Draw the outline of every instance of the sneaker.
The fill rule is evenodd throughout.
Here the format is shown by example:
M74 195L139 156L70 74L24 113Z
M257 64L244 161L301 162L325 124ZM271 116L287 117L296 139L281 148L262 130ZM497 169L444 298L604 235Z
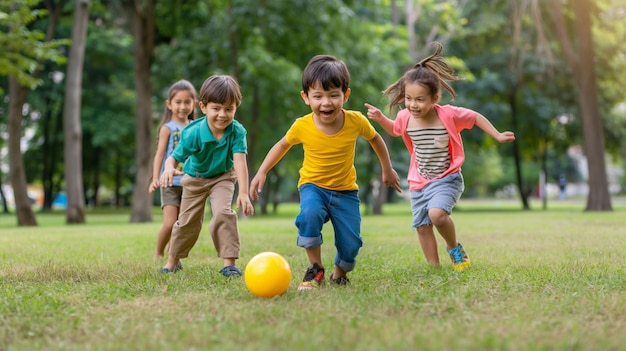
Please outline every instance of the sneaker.
M347 277L347 276L340 277L335 279L333 278L333 274L331 274L331 276L329 278L330 282L337 285L342 286L348 285L350 282L350 281Z
M175 273L178 271L183 269L182 263L180 260L179 263L171 270L170 270L166 267L162 268L160 271L160 273Z
M324 268L320 267L317 263L315 263L307 269L303 279L298 288L298 290L308 290L315 289L319 288L322 283L324 279Z
M454 270L458 271L462 271L470 266L470 260L462 245L459 242L458 245L452 249L448 250L453 266Z
M227 277L242 276L242 272L241 271L238 267L234 266L225 266L227 267L223 267L219 272L224 276Z

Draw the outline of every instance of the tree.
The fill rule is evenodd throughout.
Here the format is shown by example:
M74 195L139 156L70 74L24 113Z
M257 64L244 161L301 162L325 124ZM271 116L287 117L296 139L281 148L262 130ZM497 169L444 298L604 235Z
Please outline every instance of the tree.
M152 141L152 87L150 77L150 70L154 48L155 24L155 0L133 0L127 2L126 6L132 12L132 30L134 38L134 52L136 99L137 104L136 119L136 146L135 159L136 169L131 218L132 223L152 222L152 198L148 191L148 188L152 170L151 145Z
M60 13L60 5L55 6L53 1L46 2L47 9L53 10L49 20L46 34L38 30L27 28L36 20L48 14L49 11L38 9L31 10L39 1L30 0L8 1L3 0L0 4L1 26L7 30L1 32L0 40L5 48L0 56L0 74L9 74L9 139L8 144L9 152L10 180L13 187L18 225L23 226L36 226L37 222L28 197L26 186L26 178L20 144L22 133L22 119L23 107L27 99L29 92L39 84L39 70L43 61L48 60L62 62L64 58L57 49L67 41L52 41Z
M556 34L576 84L584 137L584 151L587 159L589 176L589 192L585 211L611 211L612 207L608 189L604 149L604 134L600 112L594 58L594 45L592 35L592 26L591 17L592 9L590 0L574 0L567 2L572 6L574 18L573 26L576 30L570 34L574 37L575 43L569 36L564 18L565 15L561 0L552 0L550 4L552 8L550 12L554 23Z
M89 0L75 0L74 23L72 30L72 43L69 55L69 63L67 68L64 111L64 123L65 145L64 151L65 165L65 187L67 195L66 223L85 223L85 203L83 183L82 160L82 148L81 103L82 77L89 13Z

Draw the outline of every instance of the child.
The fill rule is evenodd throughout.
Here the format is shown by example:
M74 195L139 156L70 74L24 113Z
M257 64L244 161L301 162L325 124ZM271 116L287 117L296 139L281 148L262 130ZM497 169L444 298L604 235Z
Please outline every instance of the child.
M173 227L167 265L160 271L164 273L175 272L181 268L179 259L188 257L189 252L197 241L202 226L206 199L210 200L212 216L209 228L218 257L222 258L224 263L220 273L227 277L243 275L241 271L235 264L240 252L240 240L236 212L231 209L236 180L238 185L237 209L241 208L244 215L251 215L254 210L248 195L248 182L246 130L234 117L242 98L238 83L232 77L224 75L216 75L207 78L200 89L199 106L205 116L192 122L183 130L181 142L165 163L165 169L161 178L161 187L172 186L174 176L185 174L181 180L183 192L178 220ZM176 169L177 164L185 162L183 172Z
M380 123L387 133L394 136L401 136L410 154L410 165L408 175L413 221L413 227L417 228L418 237L427 262L432 265L439 266L437 243L433 229L433 224L444 239L455 270L462 270L470 266L470 260L462 245L457 241L455 227L450 215L452 210L465 188L460 166L464 163L464 153L460 131L477 126L500 143L515 141L514 133L509 131L501 133L480 113L464 108L437 104L441 96L442 85L455 99L456 93L446 81L459 79L454 73L453 69L440 54L443 48L440 43L435 42L436 52L415 65L382 93L390 99L390 108L398 107L404 99L405 109L398 112L395 120L389 120L378 108L366 103L368 117Z
M163 172L165 160L169 157L180 141L181 132L196 116L195 106L197 98L197 92L191 83L186 80L180 80L172 85L168 91L168 97L165 102L165 108L157 139L157 147L154 160L152 181L149 187L149 193L153 192L160 186L159 179ZM172 228L178 216L182 192L182 187L180 183L180 176L174 176L172 186L160 190L161 207L163 211L163 224L158 233L156 249L154 259L162 258L166 247L170 239Z
M251 183L251 198L257 200L265 182L267 173L276 165L293 145L302 144L304 152L303 165L299 172L300 212L294 221L298 231L297 245L305 248L310 263L298 290L317 289L323 281L325 270L321 260L322 227L328 220L332 222L335 233L335 245L337 252L334 261L334 270L330 277L332 284L345 285L349 282L346 273L354 269L358 252L363 243L360 234L360 206L358 194L357 177L354 163L356 140L360 136L368 140L380 160L384 183L400 191L398 174L393 170L385 142L361 112L344 110L343 106L350 94L350 75L344 63L329 55L318 55L311 59L303 72L301 97L313 112L296 120L284 136L271 148Z

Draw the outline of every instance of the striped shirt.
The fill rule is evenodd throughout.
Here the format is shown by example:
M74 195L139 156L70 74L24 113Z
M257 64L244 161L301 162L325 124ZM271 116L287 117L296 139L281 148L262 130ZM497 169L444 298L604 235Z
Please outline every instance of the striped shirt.
M406 130L412 141L419 172L421 176L427 179L434 179L446 171L450 166L451 159L449 149L449 136L445 127L439 128L411 128Z

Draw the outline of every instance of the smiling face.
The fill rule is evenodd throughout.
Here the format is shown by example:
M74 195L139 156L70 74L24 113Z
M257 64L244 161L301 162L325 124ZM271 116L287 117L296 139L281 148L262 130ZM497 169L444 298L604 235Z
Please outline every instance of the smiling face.
M343 104L347 101L350 94L350 88L344 93L341 88L329 88L328 90L324 90L322 86L318 81L313 86L309 87L307 94L302 90L301 95L305 103L310 106L316 120L325 125L332 125L337 123L339 117L342 116L342 112Z
M404 100L405 106L408 110L413 118L427 119L432 114L430 114L433 109L433 105L437 103L439 97L436 93L433 97L428 88L421 84L417 83L410 83L405 85L405 98Z
M227 103L223 104L211 102L205 104L201 102L199 104L201 110L207 117L207 122L210 129L213 134L213 136L219 139L223 134L225 129L231 124L234 118L237 107L235 103Z
M192 114L195 104L195 98L194 94L190 91L186 90L179 90L173 95L171 99L166 100L166 105L168 109L172 112L172 119L177 121L180 123L185 123L187 120L190 114Z

